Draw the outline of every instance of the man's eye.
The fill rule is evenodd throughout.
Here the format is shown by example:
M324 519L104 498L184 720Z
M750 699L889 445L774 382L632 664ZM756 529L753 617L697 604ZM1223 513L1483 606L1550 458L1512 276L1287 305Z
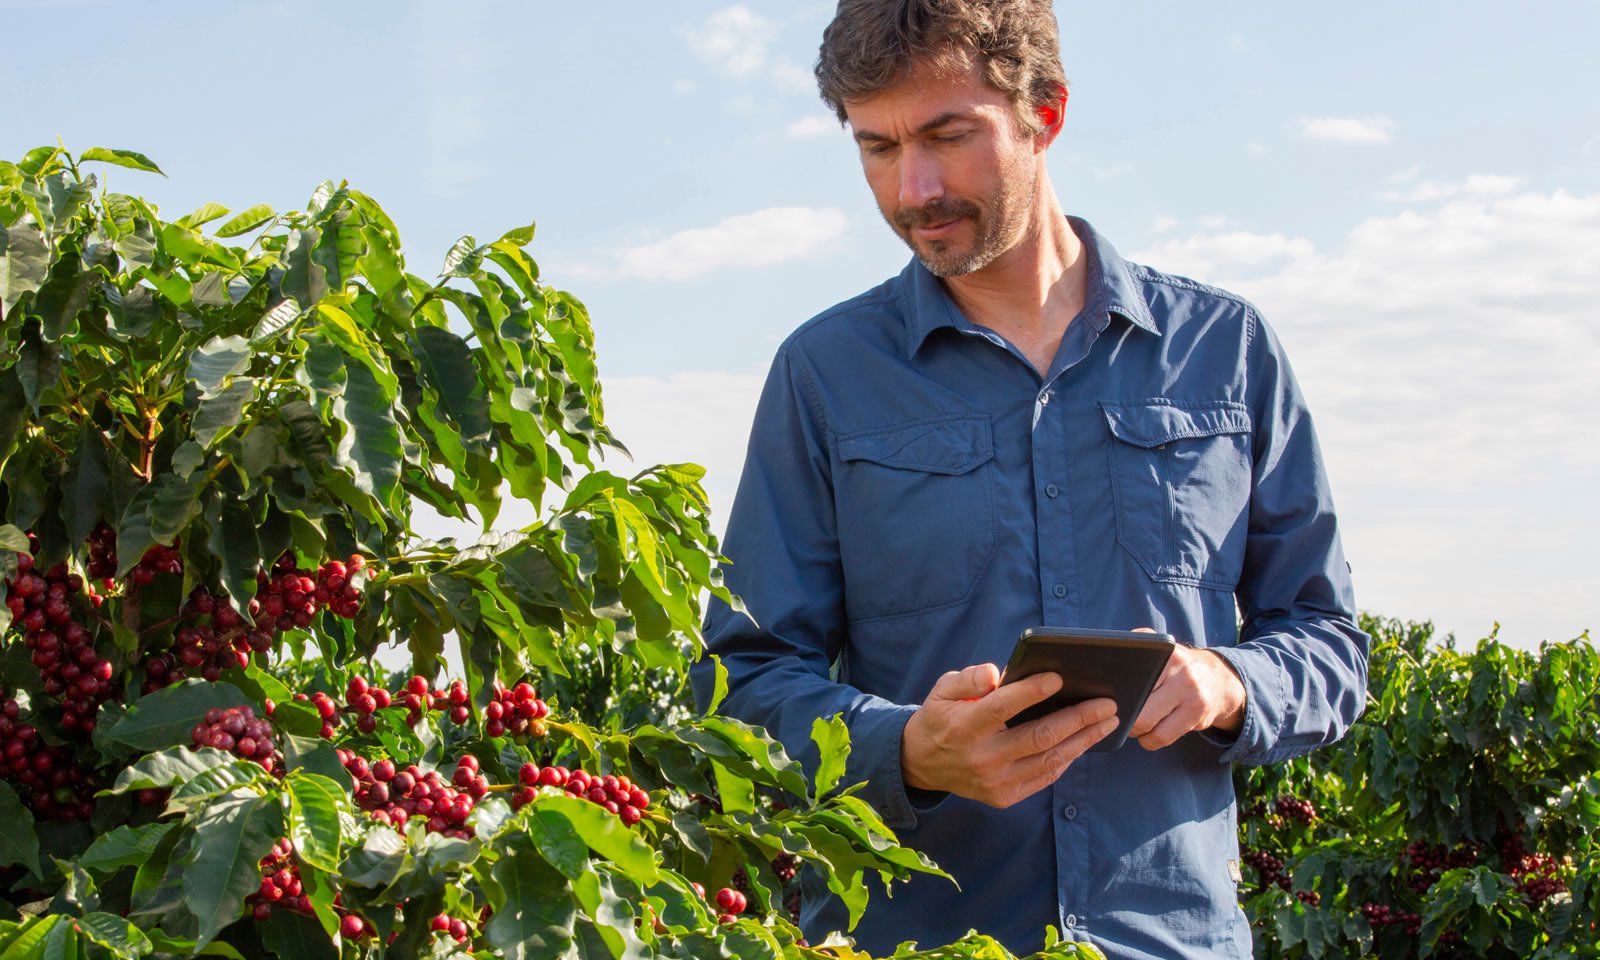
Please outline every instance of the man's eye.
M968 132L962 132L958 133L942 135L935 138L936 142L947 144L959 143L968 137Z
M867 155L875 157L881 157L889 155L894 150L894 145L885 143L874 143L865 146L864 151Z

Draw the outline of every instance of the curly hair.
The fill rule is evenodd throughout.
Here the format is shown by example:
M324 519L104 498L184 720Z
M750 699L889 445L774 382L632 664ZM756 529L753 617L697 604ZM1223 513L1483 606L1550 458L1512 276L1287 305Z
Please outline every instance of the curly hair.
M892 86L911 62L927 64L941 71L960 72L975 58L989 84L1012 99L1021 130L1033 134L1043 128L1035 108L1056 100L1067 87L1059 52L1058 27L1050 0L840 0L834 19L825 30L815 71L821 97L843 124L846 120L845 101L865 99Z

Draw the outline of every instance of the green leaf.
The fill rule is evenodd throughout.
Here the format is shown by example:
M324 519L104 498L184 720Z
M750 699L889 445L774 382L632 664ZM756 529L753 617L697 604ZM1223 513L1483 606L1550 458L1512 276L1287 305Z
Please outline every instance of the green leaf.
M275 214L272 208L265 204L257 204L246 209L237 214L216 230L215 235L220 238L230 238L256 229L274 218Z
M728 684L728 672L720 657L713 654L707 654L713 663L714 675L713 693L704 712L708 714L715 714L718 708L726 697L729 689Z
M232 382L209 398L201 401L192 423L194 437L203 448L209 450L221 439L227 436L239 422L245 404L254 399L257 383L252 377L235 377Z
M191 742L190 732L210 708L229 708L248 704L248 700L241 691L229 684L190 679L142 697L133 704L105 735L107 739L142 750L158 750Z
M462 444L469 449L481 449L490 436L492 429L483 383L473 362L471 350L462 338L446 329L424 326L416 331L420 369L439 395L441 403L449 418L459 428Z
M215 202L207 202L194 211L178 219L175 223L187 229L192 229L225 216L229 213L229 209Z
M78 930L93 941L113 952L117 957L130 958L143 956L153 951L153 945L144 932L125 918L102 912L93 912L80 917L77 922Z
M21 297L35 292L44 284L48 276L49 250L42 231L34 224L19 222L8 227L0 226L0 313L8 314Z
M283 960L338 960L339 952L332 939L315 918L290 910L274 910L268 920L260 925L262 943L270 953Z
M353 470L356 489L373 497L391 511L395 509L403 456L397 424L388 399L366 366L355 362L346 362L347 381L343 394L333 401L334 416L345 423L346 429L335 451L336 459Z
M202 399L216 396L229 379L247 369L251 356L250 344L242 337L235 335L215 337L196 350L192 356L188 369L188 379L200 389Z
M652 883L659 879L659 869L655 861L653 849L635 832L624 826L618 818L596 804L568 796L548 795L539 797L531 806L541 814L550 813L561 816L569 822L579 837L591 848L615 864L630 876L642 883Z
M299 304L292 298L285 298L271 308L258 322L250 338L250 344L254 347L262 346L293 324L302 314Z
M30 550L31 545L25 532L10 524L0 524L0 549L18 552L26 552Z
M142 154L133 151L93 147L81 153L79 161L97 161L109 163L124 167L165 175L155 163Z
M167 788L185 782L213 768L234 762L236 758L232 753L206 747L196 750L185 747L172 747L158 752L148 754L120 772L108 794L119 794L135 790Z
M297 771L286 780L290 799L289 816L289 834L299 856L309 863L329 873L337 872L340 860L341 834L341 814L350 814L347 796L337 783L319 775Z
M541 810L535 805L527 822L528 831L540 853L548 862L569 879L576 879L590 868L589 848L570 821L556 810Z
M31 812L25 808L9 783L0 780L0 823L5 824L5 828L0 830L0 865L21 864L37 875L41 873L39 858L39 842Z
M255 594L257 587L256 575L260 565L261 549L255 515L247 506L234 498L220 495L212 499L210 513L214 519L208 543L211 552L220 562L221 585L237 609L245 609Z
M46 942L58 927L70 925L70 919L60 914L53 914L28 921L22 932L8 943L0 953L0 960L38 960L44 956Z
M469 235L460 238L447 252L441 271L442 277L467 277L477 270L481 259L481 254L473 237Z
M139 865L147 861L169 831L178 826L176 820L135 826L124 825L97 837L78 861L84 868L95 872L106 873L127 866Z
M814 721L811 735L819 750L820 758L815 779L814 798L819 801L834 789L845 772L847 761L851 751L848 728L841 714L827 719L818 718Z
M242 913L244 897L260 887L259 860L269 852L283 832L278 798L240 790L209 803L193 817L194 831L205 841L193 843L182 869L185 904L200 924L196 940L206 944Z
M565 956L572 939L577 912L564 877L545 862L525 835L515 835L509 839L500 860L489 870L491 882L486 884L493 913L485 927L485 934L490 944L508 960L541 960Z

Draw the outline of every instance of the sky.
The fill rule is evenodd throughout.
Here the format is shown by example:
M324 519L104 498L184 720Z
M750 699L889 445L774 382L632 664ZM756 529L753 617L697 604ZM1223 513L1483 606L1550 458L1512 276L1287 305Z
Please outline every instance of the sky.
M1600 116L1599 5L1591 0L1510 5L1472 0L1307 5L1259 2L1096 4L1056 3L1071 101L1048 167L1064 209L1091 221L1127 258L1228 288L1254 301L1282 338L1316 419L1362 609L1426 621L1470 644L1500 624L1500 639L1525 647L1600 627L1600 504ZM301 206L323 179L347 180L382 202L402 230L411 271L430 276L459 235L489 239L531 221L544 279L583 298L594 317L608 420L637 460L610 465L621 474L658 462L700 462L720 521L733 497L757 392L777 344L805 319L901 270L909 255L877 215L849 137L819 102L809 71L833 4L768 0L670 3L163 2L0 0L9 49L1 64L0 158L49 142L140 150L161 165L169 178L108 167L110 188L147 196L173 218L202 204Z

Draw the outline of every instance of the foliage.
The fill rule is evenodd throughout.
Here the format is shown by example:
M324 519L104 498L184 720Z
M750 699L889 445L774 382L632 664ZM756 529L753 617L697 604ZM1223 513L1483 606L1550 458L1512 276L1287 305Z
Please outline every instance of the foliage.
M1372 954L1390 960L1418 957L1540 958L1600 955L1600 846L1600 655L1585 635L1569 643L1546 643L1537 651L1517 650L1489 637L1467 652L1450 639L1434 643L1430 626L1368 618L1363 626L1374 636L1367 712L1340 744L1286 764L1237 771L1245 869L1244 904L1257 934L1257 955L1264 958L1341 957Z
M698 466L656 465L625 478L599 468L602 451L619 446L605 424L589 317L578 299L544 282L530 253L531 225L484 243L463 236L432 282L407 271L396 226L372 198L344 184L322 184L302 211L206 206L169 222L146 200L101 189L89 163L160 172L136 152L43 147L0 167L0 727L0 957L409 957L472 953L512 958L856 956L842 938L807 947L785 904L797 866L819 871L858 917L873 877L889 884L937 867L899 844L870 807L834 779L813 783L760 730L669 709L698 648L701 592L723 596ZM417 538L421 507L490 529L508 495L532 507L534 523L471 543ZM977 934L950 946L896 956L1010 956ZM374 678L373 655L398 645L410 652L410 677ZM446 643L456 643L466 677L450 683L439 676ZM1086 956L1089 948L1053 943L1046 956ZM643 699L611 696L617 687L651 691Z

